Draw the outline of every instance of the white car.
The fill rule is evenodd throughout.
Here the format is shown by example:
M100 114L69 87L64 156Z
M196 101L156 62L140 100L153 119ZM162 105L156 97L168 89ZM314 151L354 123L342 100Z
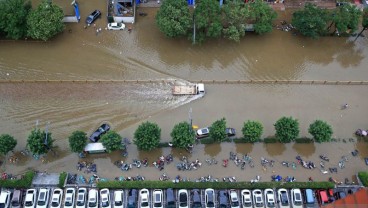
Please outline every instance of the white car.
M179 208L189 208L189 198L188 191L185 189L180 189L178 192L178 197L177 197L179 201Z
M76 208L86 208L87 193L87 189L85 188L79 188L77 192L76 204Z
M264 192L265 200L265 204L267 208L274 208L276 205L275 194L273 190L274 189L265 189Z
M141 189L139 193L139 207L142 208L147 208L151 207L149 205L149 190L147 189Z
M114 200L113 207L116 208L123 208L124 206L124 191L122 190L115 190L114 193Z
M243 208L248 207L253 207L251 192L250 190L246 189L245 189L241 191L241 196L242 204Z
M63 195L63 190L58 188L54 189L52 194L50 207L53 208L60 208L61 206Z
M0 207L3 208L9 208L10 206L11 196L11 192L9 191L1 191L0 200Z
M197 139L204 138L209 136L209 128L207 127L199 129L196 131L196 137Z
M302 208L303 206L303 201L301 191L300 189L293 189L291 190L292 206L294 208Z
M160 189L155 189L153 192L152 199L153 203L153 207L156 208L163 208L163 191Z
M210 188L206 189L205 190L205 208L214 208L215 206L215 193L214 189Z
M65 194L64 208L74 208L75 200L75 188L67 188Z
M101 189L100 192L100 199L101 207L104 208L111 208L111 204L110 195L109 189L105 188L106 189Z
M39 192L36 208L47 208L47 207L49 203L49 197L50 193L49 189L45 188L41 188L39 191Z
M109 23L107 26L108 30L123 30L125 29L125 25L124 23L120 23L112 22L114 23Z
M260 189L256 189L252 191L253 199L254 207L264 207L264 202L262 194L262 191Z
M287 190L282 188L283 189L279 189L277 193L277 197L279 205L280 208L288 208L290 207L290 203Z
M98 191L95 189L90 189L88 195L88 205L87 203L88 208L98 208L99 203L98 196Z
M37 190L35 189L28 189L26 193L26 195L24 205L25 208L35 208L37 195Z
M232 189L229 191L229 195L230 207L233 208L240 208L240 206L237 190L233 189Z

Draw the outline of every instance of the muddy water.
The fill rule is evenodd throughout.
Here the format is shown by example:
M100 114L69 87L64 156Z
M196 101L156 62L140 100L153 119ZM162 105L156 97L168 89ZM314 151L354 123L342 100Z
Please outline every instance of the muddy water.
M105 31L106 21L103 17L95 23L104 30L97 35L93 27L84 29L83 20L88 13L97 8L105 14L105 1L80 1L82 22L78 24L68 24L64 33L49 42L0 42L0 79L167 79L168 83L138 84L67 84L60 83L46 84L0 84L0 132L12 134L18 140L17 155L20 159L17 165L7 163L3 169L9 172L19 173L29 168L53 171L75 171L77 156L69 153L67 138L73 130L83 130L89 134L103 122L107 122L124 137L131 138L140 121L147 120L155 122L162 128L162 141L169 141L171 130L175 123L188 119L188 110L192 108L193 123L201 127L210 125L214 120L225 117L229 126L237 128L239 137L243 121L259 119L265 126L263 137L274 136L273 123L282 116L292 116L300 120L301 136L308 136L308 125L316 119L325 120L333 126L335 138L351 138L356 128L367 128L367 110L368 102L366 86L276 85L207 85L205 98L188 103L193 97L171 97L170 89L173 79L277 79L366 80L368 59L367 38L362 38L353 44L349 38L322 38L318 40L309 40L280 30L264 36L247 35L239 44L223 40L213 40L194 47L186 38L175 40L165 38L154 25L155 9L139 8L149 16L138 18L131 33L124 31ZM111 178L120 175L132 175L141 174L150 179L157 179L161 173L150 166L149 176L146 169L134 169L128 173L122 172L112 164L117 160L131 161L136 158L156 158L163 154L174 154L176 163L182 155L189 156L191 160L200 159L203 165L199 170L188 172L177 172L174 163L164 169L173 178L177 173L190 178L211 174L217 177L228 176L229 172L243 180L249 180L259 174L267 181L271 174L294 175L299 180L305 180L310 176L322 180L331 175L322 175L318 170L306 171L300 167L294 170L283 167L279 162L286 160L293 161L297 154L318 164L319 153L327 153L331 160L327 167L336 166L341 156L350 154L355 148L360 151L359 157L351 159L335 178L339 180L349 177L365 167L362 159L368 155L366 143L340 143L327 144L238 144L228 143L196 146L192 157L183 151L166 148L149 152L138 152L133 144L128 147L129 158L122 158L119 153L91 156L86 159L97 163L99 172L103 176ZM18 152L25 148L27 135L35 125L37 119L40 123L39 127L44 128L47 123L57 146L55 156L51 153L46 156L46 163L23 156ZM221 167L221 160L227 158L230 151L252 155L257 167L243 171L231 163L228 168ZM276 167L263 170L259 163L261 156L277 161ZM63 7L66 12L72 14L72 8L65 1L53 1ZM220 162L217 166L205 164L204 159L214 157ZM342 111L339 106L348 102L351 108ZM282 12L279 19L288 19L290 12Z

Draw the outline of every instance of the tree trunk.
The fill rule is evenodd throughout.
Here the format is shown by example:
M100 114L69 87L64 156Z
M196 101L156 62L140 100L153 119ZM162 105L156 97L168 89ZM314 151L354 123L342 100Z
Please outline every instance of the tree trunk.
M361 37L360 36L363 32L363 31L367 29L368 28L363 28L360 32L356 37L354 41L354 42L359 38L357 37Z

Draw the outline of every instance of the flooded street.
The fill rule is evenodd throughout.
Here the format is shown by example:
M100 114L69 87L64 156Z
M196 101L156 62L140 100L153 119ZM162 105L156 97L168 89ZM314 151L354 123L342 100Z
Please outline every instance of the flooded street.
M67 138L74 130L83 130L89 135L103 122L107 122L124 137L131 138L138 125L145 120L156 122L162 128L162 141L170 141L170 132L175 124L188 119L188 112L192 107L193 124L203 127L211 125L215 120L225 117L229 127L235 127L240 138L243 123L248 120L259 120L264 126L264 138L275 135L273 124L282 116L292 116L300 121L300 137L308 136L308 125L316 119L326 120L334 130L333 139L354 138L355 129L368 129L368 108L367 85L356 85L212 84L206 85L206 97L193 101L191 96L175 97L170 94L174 80L327 80L365 81L368 76L368 38L361 38L352 43L352 38L340 38L328 37L312 40L278 30L263 36L248 34L238 43L222 40L212 40L200 45L193 46L186 38L173 40L164 37L155 26L154 19L156 9L138 8L149 14L145 17L138 16L132 32L124 31L105 31L106 19L102 18L95 23L104 30L97 36L93 27L84 29L84 19L92 10L99 8L106 15L106 6L104 1L79 1L81 12L81 22L67 24L65 32L48 42L14 41L0 41L0 80L131 80L160 79L166 82L140 83L13 83L0 82L0 133L8 133L18 140L16 154L20 159L17 165L7 163L2 169L8 172L21 173L28 168L35 168L39 170L76 172L75 166L79 159L76 154L69 153ZM345 168L332 176L338 180L349 179L358 171L366 169L363 158L368 156L368 143L345 142L321 144L242 144L228 143L205 145L196 145L191 156L184 151L166 148L149 152L138 152L134 144L128 147L129 157L123 159L119 153L88 156L87 160L95 162L100 176L111 178L121 175L130 176L141 174L150 179L157 179L163 173L151 167L122 172L113 163L118 160L130 161L150 157L150 162L162 155L173 154L175 162L165 167L165 172L173 178L178 174L191 179L210 174L219 177L229 176L229 169L234 170L231 174L243 180L251 180L258 174L267 182L273 174L293 175L300 181L305 181L310 176L318 180L326 180L331 174L323 175L319 169L305 171L299 165L296 170L280 165L281 161L295 161L297 154L319 166L319 155L325 153L331 158L326 167L336 167L342 155L350 155ZM56 155L49 153L46 164L22 155L18 152L24 149L28 135L35 126L37 120L41 121L39 127L45 128L47 121L56 146ZM221 161L229 157L230 151L242 154L250 154L255 162L255 167L242 170L231 162L228 168L221 167ZM200 159L204 165L196 171L178 172L175 165L184 154L191 160ZM275 166L264 171L260 164L260 157L276 160ZM66 14L73 12L70 4L57 0L53 2L62 6ZM214 157L220 162L216 165L206 165L205 159ZM280 20L289 19L289 11L279 13ZM358 157L352 157L351 152L356 149L360 151ZM344 102L351 106L346 110L339 109Z

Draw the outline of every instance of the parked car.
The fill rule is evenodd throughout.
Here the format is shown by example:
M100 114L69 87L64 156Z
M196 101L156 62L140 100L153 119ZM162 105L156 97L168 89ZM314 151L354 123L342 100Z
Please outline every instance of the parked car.
M87 207L90 208L98 208L99 203L98 192L96 189L90 189L88 193L88 202Z
M91 24L99 17L101 16L101 11L97 10L94 10L86 19L86 24L90 25Z
M62 201L63 197L63 190L58 188L57 188L55 189L54 189L52 194L50 207L53 208L60 208L61 206Z
M10 208L11 194L11 192L9 191L1 191L0 196L0 207L3 208Z
M127 206L129 208L136 208L137 206L137 202L136 204L137 198L137 190L135 189L130 189L128 193Z
M279 206L281 208L288 208L290 207L290 203L287 190L282 188L277 191L277 195Z
M104 134L110 130L110 126L107 124L105 123L103 124L91 135L89 139L91 140L89 141L96 142L97 142L103 134Z
M337 200L345 198L347 196L345 192L341 190L339 192L338 190L335 194L335 197Z
M114 193L114 200L113 207L116 208L123 208L124 206L124 191L122 190L115 190Z
M14 190L13 195L11 201L11 207L14 208L21 208L22 206L22 200L23 196L22 198L23 195L21 190Z
M227 208L229 203L228 199L228 195L226 191L224 190L220 190L218 194L218 198L219 208Z
M35 189L28 189L26 193L24 205L25 208L34 208L36 204L37 192L37 190Z
M67 188L65 194L64 208L74 208L75 202L75 188Z
M163 208L163 191L160 189L156 189L154 190L153 191L153 197L152 195L153 207L156 208Z
M228 137L231 137L236 135L236 130L233 128L226 128L226 133Z
M198 189L193 189L192 192L192 208L202 208L201 197L200 190Z
M50 190L46 188L41 188L39 191L39 193L36 207L39 208L47 208L49 203L49 200Z
M181 189L178 191L179 207L180 208L189 208L189 200L188 191L185 189Z
M204 138L209 136L209 128L207 127L199 129L196 131L196 138L199 139Z
M214 208L215 206L215 193L214 189L210 188L209 188L205 190L205 208Z
M125 25L124 23L120 23L112 22L113 23L108 23L107 28L109 30L123 30L125 29Z
M243 208L246 207L253 207L252 197L251 195L251 191L247 189L245 189L241 191L241 196L242 204Z
M316 193L318 202L320 205L324 205L329 203L327 192L326 190L317 190Z
M304 200L306 207L314 207L315 205L315 195L313 191L311 190L313 189L305 189L304 192L304 199L306 200Z
M79 188L77 193L76 208L86 208L87 194L87 189L85 188Z
M264 207L264 203L262 193L260 189L256 189L252 191L253 201L255 207Z
M264 192L265 200L265 204L266 208L271 208L276 207L275 193L274 193L273 189L267 188L269 189L265 189Z
M101 207L104 208L111 208L110 192L109 189L105 188L106 189L101 189L100 192L100 197L101 199L100 198Z
M237 190L233 189L232 188L229 192L229 196L230 206L232 208L240 208L240 204Z
M167 190L166 188L166 207L169 208L176 208L176 198L174 194L174 192L172 188L168 188Z
M149 190L147 189L141 189L139 193L139 207L142 208L149 208Z
M300 189L292 189L291 191L291 195L292 207L297 208L301 208L303 207L303 203L301 191Z

